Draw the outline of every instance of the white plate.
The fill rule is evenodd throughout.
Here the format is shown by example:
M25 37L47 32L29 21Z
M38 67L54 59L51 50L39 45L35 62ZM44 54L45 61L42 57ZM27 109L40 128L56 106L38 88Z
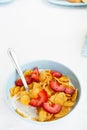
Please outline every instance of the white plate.
M15 0L0 0L0 4L5 4L13 1Z
M66 0L48 0L48 2L56 5L62 6L75 7L82 7L87 6L87 3L73 3L69 2Z

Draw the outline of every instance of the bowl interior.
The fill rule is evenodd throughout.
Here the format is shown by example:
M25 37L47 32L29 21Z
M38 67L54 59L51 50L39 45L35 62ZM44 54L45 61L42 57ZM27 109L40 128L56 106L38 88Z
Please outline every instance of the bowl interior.
M71 81L71 82L75 87L76 88L78 89L78 95L77 100L73 108L75 108L76 104L77 105L80 98L81 93L81 89L79 81L76 75L67 67L57 62L46 60L39 60L41 61L36 61L29 63L23 65L22 68L23 71L29 69L33 69L34 67L38 67L40 69L46 69L55 70L60 72L64 74L65 75L69 76L69 77ZM9 92L10 88L14 85L15 81L19 76L17 72L15 71L11 73L6 83L5 89L6 99L10 106L13 111L14 111L14 109L11 103L9 96L10 93Z

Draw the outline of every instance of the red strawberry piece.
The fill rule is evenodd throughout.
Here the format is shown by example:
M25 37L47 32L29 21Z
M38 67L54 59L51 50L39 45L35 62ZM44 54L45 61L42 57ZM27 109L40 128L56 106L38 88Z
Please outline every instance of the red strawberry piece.
M42 105L42 104L48 100L48 94L47 93L44 89L39 92L41 93L39 93L37 98L31 99L30 103L29 103L31 106L38 107Z
M75 89L71 88L66 88L65 91L66 94L68 94L72 95L75 91Z
M59 78L62 76L62 73L52 70L51 69L51 73L54 77Z
M65 86L61 85L59 85L61 84L55 81L50 81L50 87L55 91L60 92L64 92L65 90Z
M21 79L17 79L15 82L16 87L17 86L21 86L19 87L23 86L23 83Z
M42 104L44 105L43 106L44 110L52 114L56 114L60 112L62 108L62 106L60 105L54 104L50 104L47 102L46 102Z
M36 66L33 70L33 72L31 76L31 77L33 80L34 81L38 82L39 80L39 71L37 67Z
M32 83L32 79L31 76L27 75L26 74L25 79L27 83L28 84Z
M37 107L41 106L42 102L41 103L40 97L36 98L35 98L31 100L29 104L32 106Z
M48 94L47 93L43 88L38 95L40 98L42 102L46 102L48 99Z

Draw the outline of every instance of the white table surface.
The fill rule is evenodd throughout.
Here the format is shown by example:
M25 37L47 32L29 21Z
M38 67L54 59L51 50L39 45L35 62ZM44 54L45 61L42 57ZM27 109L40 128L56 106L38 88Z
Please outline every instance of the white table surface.
M84 43L85 37L87 33L87 8L70 8L60 7L49 4L48 4L46 0L15 0L15 1L7 5L1 5L0 8L0 60L1 58L0 65L0 130L54 130L52 129L58 130L56 129L63 130L87 130L87 58L82 57L81 54L81 50ZM19 118L14 114L13 114L5 100L4 93L4 86L10 72L14 70L14 69L7 54L7 50L9 47L14 48L19 59L21 64L23 64L29 61L43 59L47 59L56 61L62 63L70 68L77 75L79 80L80 80L82 93L81 96L80 101L76 108L71 114L64 118L62 122L58 120L58 123L54 123L47 125L39 125L26 122L23 120Z

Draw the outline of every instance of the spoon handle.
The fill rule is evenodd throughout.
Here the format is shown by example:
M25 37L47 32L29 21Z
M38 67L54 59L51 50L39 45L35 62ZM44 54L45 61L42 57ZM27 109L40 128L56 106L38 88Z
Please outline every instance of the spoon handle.
M17 71L23 83L26 90L28 90L28 86L24 77L23 73L19 64L18 61L17 57L14 50L10 48L8 49L8 53L10 57L13 62L13 64L14 64Z

